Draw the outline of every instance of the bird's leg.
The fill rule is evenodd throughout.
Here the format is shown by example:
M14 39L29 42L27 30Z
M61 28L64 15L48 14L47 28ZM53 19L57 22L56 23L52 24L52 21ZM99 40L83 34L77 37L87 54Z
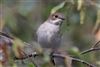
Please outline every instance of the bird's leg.
M50 55L50 63L51 61L53 65L55 65L54 56L53 57L54 52L52 51Z
M63 64L65 60L65 59L64 55L62 58L63 53L61 51L57 50L53 50L50 55L50 59L51 61L54 66L57 64L59 64L59 62L63 63L60 65L64 65L64 67L66 67L66 64ZM56 55L57 53L57 57ZM58 60L59 60L59 61L58 62Z
M50 63L51 61L53 65L57 65L56 64L54 60L55 56L53 55L57 54L55 53L60 54L60 51L56 49L52 49L51 53L50 54Z

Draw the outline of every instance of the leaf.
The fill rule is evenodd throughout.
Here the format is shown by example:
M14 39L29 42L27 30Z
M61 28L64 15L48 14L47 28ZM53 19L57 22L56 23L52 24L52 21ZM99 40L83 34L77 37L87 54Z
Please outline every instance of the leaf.
M51 10L51 14L55 13L56 12L60 9L63 8L66 3L66 1L63 2L55 7Z
M18 38L15 37L13 41L13 50L14 52L16 57L22 57L24 54L23 49L24 45L23 41L22 41Z
M80 10L82 8L84 0L80 0L76 1L78 2L77 10Z
M0 61L0 67L3 67L3 65Z
M35 65L31 63L30 64L29 62L28 67L35 67Z
M68 67L72 67L72 58L68 56L65 56L65 62L67 66Z
M85 12L83 8L80 12L80 24L84 24L85 14Z
M100 27L99 28L100 24L100 9L98 9L97 14L96 24L95 25L93 29L93 33L97 33Z
M16 67L18 66L14 63L12 67Z

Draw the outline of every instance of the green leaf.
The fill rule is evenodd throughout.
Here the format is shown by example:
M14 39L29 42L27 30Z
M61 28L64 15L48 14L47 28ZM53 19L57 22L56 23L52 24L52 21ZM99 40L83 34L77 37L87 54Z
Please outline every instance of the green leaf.
M14 37L13 44L13 50L17 58L18 57L22 54L19 53L20 50L20 53L23 49L24 45L23 41L16 37Z
M17 66L14 62L13 67L17 67Z
M66 1L63 2L55 7L51 10L51 14L55 13L56 12L60 9L63 8L66 3Z
M30 64L29 62L28 67L35 67L35 65L31 63Z

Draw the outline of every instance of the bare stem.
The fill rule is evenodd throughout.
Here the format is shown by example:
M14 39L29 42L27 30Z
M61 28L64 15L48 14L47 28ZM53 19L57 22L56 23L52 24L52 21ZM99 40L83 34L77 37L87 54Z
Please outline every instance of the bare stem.
M100 50L100 48L92 48L90 49L89 49L85 51L84 51L80 54L85 54L90 52Z
M72 59L72 61L80 62L90 67L97 67L85 61L78 59L70 57L68 57ZM54 57L64 58L68 55L57 54L53 54Z
M97 43L92 46L92 48L95 48L97 45L100 45L99 42L100 44L100 41L97 42Z
M0 35L4 36L11 39L15 39L13 37L3 32L0 32Z
M68 57L72 59L72 61L80 62L90 67L97 67L85 61L78 59L70 57ZM35 52L22 58L19 58L15 57L14 60L21 60L26 59L30 57L40 56L40 54L38 54ZM67 56L68 55L58 54L53 54L53 57L66 58Z
M82 52L81 52L81 54L85 54L94 51L100 50L100 47L97 47L98 45L100 45L99 43L100 43L100 41L99 41L90 48L91 48ZM97 48L96 47L97 47Z

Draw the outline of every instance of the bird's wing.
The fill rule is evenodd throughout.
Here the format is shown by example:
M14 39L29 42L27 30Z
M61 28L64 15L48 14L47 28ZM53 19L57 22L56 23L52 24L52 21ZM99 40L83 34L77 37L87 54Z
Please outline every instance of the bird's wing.
M61 42L61 35L58 33L54 35L53 36L51 39L52 42L51 42L54 48L58 48L60 46Z

